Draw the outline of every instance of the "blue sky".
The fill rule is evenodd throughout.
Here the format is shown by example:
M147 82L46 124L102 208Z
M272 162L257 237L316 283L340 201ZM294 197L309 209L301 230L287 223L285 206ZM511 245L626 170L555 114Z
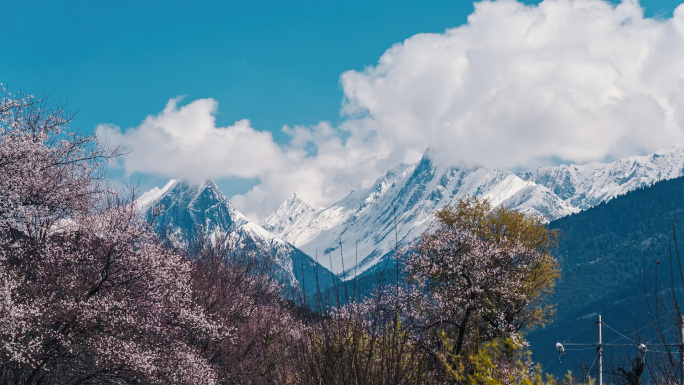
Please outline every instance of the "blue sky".
M306 134L324 136L325 128L312 128L327 121L333 136L345 138L365 129L365 137L382 137L384 129L360 124L348 124L359 112L339 114L344 95L361 105L361 114L374 113L369 100L358 94L366 86L349 77L346 90L340 82L341 74L351 70L362 77L385 76L365 73L364 68L374 69L383 54L394 45L421 33L441 34L447 29L464 25L475 8L470 1L68 1L4 1L0 3L0 79L8 88L68 101L70 108L79 110L72 126L89 132L102 122L118 126L122 133L141 124L146 116L160 114L171 98L183 95L182 105L207 97L219 103L214 115L217 127L232 127L236 121L249 118L252 130L272 133L276 146L293 147L293 135L282 131L283 125L307 127ZM354 180L355 170L345 170L346 179L321 182L321 192L328 186L338 186L335 193L309 192L309 199L323 204L340 196L349 187L366 185L389 165L414 158L423 147L410 148L390 141L372 146L385 161L372 163L376 169ZM229 196L246 193L275 170L270 166L250 173L209 173L205 176L219 178L221 187ZM554 153L544 153L531 160L521 158L517 163L492 165L517 167L548 158L576 161L598 159L623 154L610 150L585 155L560 149ZM646 0L641 2L647 19L669 21L679 1ZM147 188L164 180L173 173L124 167L113 175L122 176L127 169L134 179L142 176L142 187ZM246 210L263 203L270 190L264 186L259 199L236 198ZM334 173L328 169L318 169L313 175ZM324 147L321 142L308 138L319 150ZM301 187L293 185L286 188L288 194ZM377 113L373 118L374 124L384 119ZM389 156L388 152L400 149L402 154ZM267 206L282 198L282 194L277 194ZM296 165L310 168L302 159ZM397 104L397 112L407 108ZM420 81L430 85L430 78ZM613 140L623 144L625 138ZM367 158L358 164L369 164Z
M463 23L473 7L471 2L461 1L201 1L197 2L183 1L2 1L0 69L4 83L36 93L44 92L52 97L69 98L70 105L79 108L76 125L92 129L97 123L112 122L125 127L136 125L147 115L159 111L172 96L185 95L190 100L212 96L222 104L218 121L226 124L248 117L257 129L273 131L278 136L283 124L316 124L319 120L338 120L341 97L338 82L341 72L374 64L383 52L393 44L421 32L440 32Z
M250 119L256 129L271 131L278 143L288 139L280 131L284 124L314 124L323 120L337 122L342 98L338 83L341 72L374 64L383 52L393 44L421 32L440 32L464 22L473 7L469 1L155 1L4 1L0 2L0 80L12 90L19 88L35 94L68 101L69 106L78 110L73 127L91 132L99 123L113 123L125 128L137 125L148 115L159 112L170 98L185 94L187 100L209 97L217 99L221 106L217 118L219 124L229 124L240 119ZM231 179L220 186L229 195L245 191L255 183L252 179ZM147 175L141 183L145 188L164 181Z

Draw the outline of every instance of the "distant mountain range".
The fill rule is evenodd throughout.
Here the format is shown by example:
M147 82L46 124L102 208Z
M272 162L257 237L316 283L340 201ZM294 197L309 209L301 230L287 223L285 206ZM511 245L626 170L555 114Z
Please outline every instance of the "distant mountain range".
M325 290L339 280L325 268L295 247L272 234L248 219L236 209L220 191L214 182L210 180L202 184L190 184L171 179L162 189L154 188L141 196L136 202L140 210L154 225L157 232L175 247L190 249L199 237L207 237L212 241L222 240L235 253L246 258L268 258L267 263L271 266L271 274L286 287L303 289L305 293L315 293L318 289Z
M295 195L280 206L278 210L262 222L262 227L310 255L318 255L323 260L331 263L330 269L345 280L370 270L392 253L396 245L404 247L435 223L434 213L445 206L456 204L461 197L472 196L489 199L493 206L503 206L527 213L541 215L550 221L581 211L635 189L653 184L658 181L681 176L684 165L684 149L674 148L645 156L635 156L608 163L595 162L583 165L565 165L541 168L535 171L515 173L506 170L475 168L445 167L434 163L430 152L426 152L420 162L410 165L401 165L389 171L369 188L355 191L327 208L316 210Z
M634 331L651 320L647 301L653 304L656 290L666 299L670 276L670 256L676 251L672 227L674 223L679 240L684 238L684 177L684 150L679 148L609 162L545 167L534 171L515 173L509 171L438 166L428 153L417 164L400 166L389 171L369 188L353 192L326 209L314 209L295 194L258 226L238 212L212 181L194 185L172 180L162 189L152 189L138 199L137 204L154 223L158 232L177 247L189 248L199 235L224 240L236 252L269 257L277 266L273 275L286 286L302 289L310 295L320 290L328 296L353 287L357 295L365 295L376 286L382 269L389 269L385 282L394 281L393 247L408 245L435 222L434 212L468 195L489 199L492 204L544 216L550 220L549 227L561 230L562 234L557 252L563 276L549 302L557 304L558 313L550 327L533 331L528 337L535 357L548 370L557 374L581 370L574 365L586 360L587 367L593 358L591 349L578 348L566 351L567 359L558 360L554 342L563 341L592 343L595 338L594 317L601 312L605 323L615 330L604 329L605 338L628 344L654 337L645 328L640 336ZM631 346L624 346L621 351L606 350L607 355L634 355ZM676 283L679 302L684 302L684 285ZM153 215L152 207L162 208L161 214ZM342 282L357 276L358 280Z
M396 246L407 246L435 223L434 213L445 206L455 204L466 195L487 199L495 206L503 206L531 214L540 215L551 221L579 212L633 190L683 175L684 149L674 148L645 156L635 156L608 163L595 162L583 165L564 165L517 173L498 169L447 167L435 163L429 150L418 163L400 165L389 171L368 188L352 192L339 201L324 209L314 209L295 194L259 225L251 221L235 209L212 181L197 185L172 180L162 189L152 189L139 197L138 204L145 213L153 206L164 207L163 214L155 216L156 230L177 247L188 247L198 234L223 234L232 247L241 251L257 251L275 261L277 278L286 285L303 288L311 294L322 286L327 287L338 281L377 273L380 266L386 266Z

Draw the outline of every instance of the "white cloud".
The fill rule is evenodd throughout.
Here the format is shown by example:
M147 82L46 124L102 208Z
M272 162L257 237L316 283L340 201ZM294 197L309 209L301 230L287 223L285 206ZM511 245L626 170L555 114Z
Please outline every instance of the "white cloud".
M245 195L235 196L233 200L237 207L253 218L258 218L267 215L294 192L298 192L301 196L313 205L324 205L342 197L351 189L375 176L375 167L358 171L361 164L373 165L375 156L382 160L387 156L375 151L376 143L356 140L357 135L346 140L340 138L348 135L326 123L321 123L315 126L286 128L292 139L288 146L282 147L275 143L270 133L258 131L251 127L248 120L241 120L229 127L217 127L215 120L218 105L214 99L201 99L179 106L180 99L171 99L160 114L147 117L140 125L123 131L120 127L102 124L96 130L99 139L111 144L124 147L128 152L120 161L120 165L128 175L138 172L147 173L199 182L207 178L227 178L232 177L259 178L261 182Z
M627 1L615 7L600 0L547 0L534 7L505 0L478 3L467 24L440 34L419 34L391 47L380 59L377 65L361 72L349 71L341 76L346 100L343 111L350 114L367 114L372 120L372 128L399 150L434 147L445 161L493 167L521 167L545 163L552 159L581 162L646 152L684 141L684 5L678 7L672 20L645 19L637 2Z
M197 100L181 107L174 98L159 115L149 117L139 126L123 131L116 126L98 126L98 135L115 144L125 145L131 152L122 160L126 172L145 172L185 178L256 177L262 181L245 195L232 197L238 208L256 216L266 215L295 190L313 205L326 205L346 194L350 189L369 185L375 178L400 161L416 161L425 148L433 147L445 163L511 168L530 167L560 159L577 163L653 151L659 148L684 143L684 5L679 6L671 19L645 19L638 3L629 0L617 6L598 0L545 0L537 6L526 6L511 0L478 2L467 24L438 34L419 34L389 48L375 65L361 71L349 71L340 76L345 99L341 108L346 120L337 128L324 122L312 127L284 127L291 140L285 145L277 145L270 134L253 129L245 119L229 127L216 127L214 116L218 104L212 99Z
M179 107L179 99L172 99L167 104L163 111L155 116L149 116L137 127L129 129L124 132L118 127L109 125L101 125L97 127L97 135L104 140L113 144L123 146L130 152L121 160L127 173L142 172L152 173L198 181L208 177L257 177L262 173L278 167L285 157L281 150L274 142L271 133L253 130L248 120L241 120L229 127L216 127L214 116L218 106L214 99L200 99Z

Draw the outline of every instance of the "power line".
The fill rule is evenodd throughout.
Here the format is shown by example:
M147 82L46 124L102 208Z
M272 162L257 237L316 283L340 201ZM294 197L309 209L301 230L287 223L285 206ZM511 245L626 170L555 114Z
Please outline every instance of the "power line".
M595 363L597 358L598 358L598 355L596 355L589 370L588 371L590 374L591 372L591 371Z
M597 339L596 343L586 343L568 342L590 328L591 326L585 328L568 338L563 340L563 344L557 341L556 346L558 350L560 364L560 357L567 351L584 351L596 349L596 355L589 370L590 373L598 359L597 375L599 384L602 384L602 377L603 371L602 367L603 351L603 347L634 347L638 349L640 356L645 358L645 353L668 354L672 354L672 351L652 350L648 350L646 344L636 342L629 337L634 334L642 331L647 327L660 325L659 322L665 315L635 331L626 335L602 321L599 314L595 323L597 326ZM661 337L677 325L680 329L679 335L680 339L679 343L660 343L655 346L663 346L668 348L675 347L679 347L680 360L680 364L682 368L682 377L679 379L681 384L684 385L684 316L681 316L680 322L676 325L670 327L665 332L661 333ZM601 327L604 323L608 329L620 336L620 337L608 343L602 344ZM622 340L627 340L631 343L615 343ZM578 347L565 349L564 345ZM658 337L658 335L647 342L650 343ZM571 357L567 357L571 362L576 363Z
M621 336L619 339L614 341L614 342L618 341L622 339L626 339L636 346L638 344L632 340L628 337L624 335L615 329L611 327L611 326L604 322L603 324L611 330ZM607 343L606 345L608 345Z
M582 333L592 327L593 326L588 326L588 327L584 329L570 337L563 341L561 342L563 343L568 342L568 341Z
M572 349L574 348L566 349L564 350L566 351L581 351L592 350L596 348L594 347L588 347L586 348L578 348Z
M630 333L625 336L624 337L639 333L645 329L652 326L657 326L657 322L658 322L664 318L669 315L669 313L665 313L657 319L653 320L649 323L634 331ZM649 343L658 337L655 337L645 343ZM620 338L612 342L616 342L623 338ZM666 332L672 330L671 326Z

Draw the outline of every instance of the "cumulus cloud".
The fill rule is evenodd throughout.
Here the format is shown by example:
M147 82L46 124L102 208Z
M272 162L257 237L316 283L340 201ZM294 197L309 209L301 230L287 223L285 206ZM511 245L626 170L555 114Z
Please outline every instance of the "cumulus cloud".
M271 213L286 199L295 192L306 201L315 207L328 205L348 194L350 190L369 185L378 177L380 172L385 172L391 165L393 150L383 142L368 137L363 133L333 127L323 121L316 126L308 127L303 126L287 127L283 129L291 138L289 144L282 147L287 159L286 166L271 170L260 175L260 183L245 194L230 198L236 206L254 218L262 217Z
M120 127L109 125L99 125L96 130L98 136L108 142L125 147L130 152L121 160L127 173L144 172L199 181L208 177L257 177L262 173L278 167L286 156L274 142L271 133L254 130L248 120L241 120L229 127L216 127L215 116L218 105L214 99L200 99L179 107L180 98L169 100L163 111L155 116L149 116L137 127L131 128L123 132Z
M644 18L637 1L626 1L616 6L597 0L545 0L537 6L527 6L514 1L478 2L466 25L438 34L418 34L387 50L377 64L361 72L350 71L343 74L341 80L345 96L344 113L368 116L359 122L388 140L397 150L434 147L441 158L447 162L495 167L529 167L555 159L579 162L643 153L684 141L684 4L677 8L672 19L658 20Z
M193 101L181 107L177 99L171 100L162 113L149 117L139 126L127 130L105 125L98 127L98 134L110 142L126 146L131 152L122 161L127 172L154 172L173 177L198 178L242 177L259 178L260 183L247 193L232 198L238 207L257 216L266 215L295 190L314 205L327 205L352 189L366 186L397 162L416 161L427 147L432 147L440 160L449 164L509 168L524 168L560 161L581 163L649 152L684 141L684 5L680 5L669 19L645 19L637 1L628 0L616 6L600 0L546 0L535 6L527 6L512 0L478 2L467 23L439 34L419 34L389 48L376 64L361 71L348 71L340 77L344 98L341 110L346 119L336 128L324 122L314 126L284 127L291 141L277 145L269 133L256 130L245 119L227 127L216 127L214 116L218 105L212 98Z
M126 148L127 152L118 165L129 175L139 172L200 182L207 178L258 178L261 182L245 195L231 197L237 207L253 218L259 218L269 214L295 191L312 205L325 205L341 197L361 183L368 183L374 177L377 168L372 166L376 159L386 159L387 155L377 151L376 143L357 139L360 135L345 139L349 134L324 122L312 127L295 126L283 128L291 137L290 143L282 147L275 143L271 133L255 130L248 120L241 120L228 127L218 127L215 120L218 104L214 99L198 99L183 106L178 98L170 100L160 114L148 116L139 126L123 130L118 126L103 124L96 128L97 136L105 142ZM371 166L360 171L362 163Z

